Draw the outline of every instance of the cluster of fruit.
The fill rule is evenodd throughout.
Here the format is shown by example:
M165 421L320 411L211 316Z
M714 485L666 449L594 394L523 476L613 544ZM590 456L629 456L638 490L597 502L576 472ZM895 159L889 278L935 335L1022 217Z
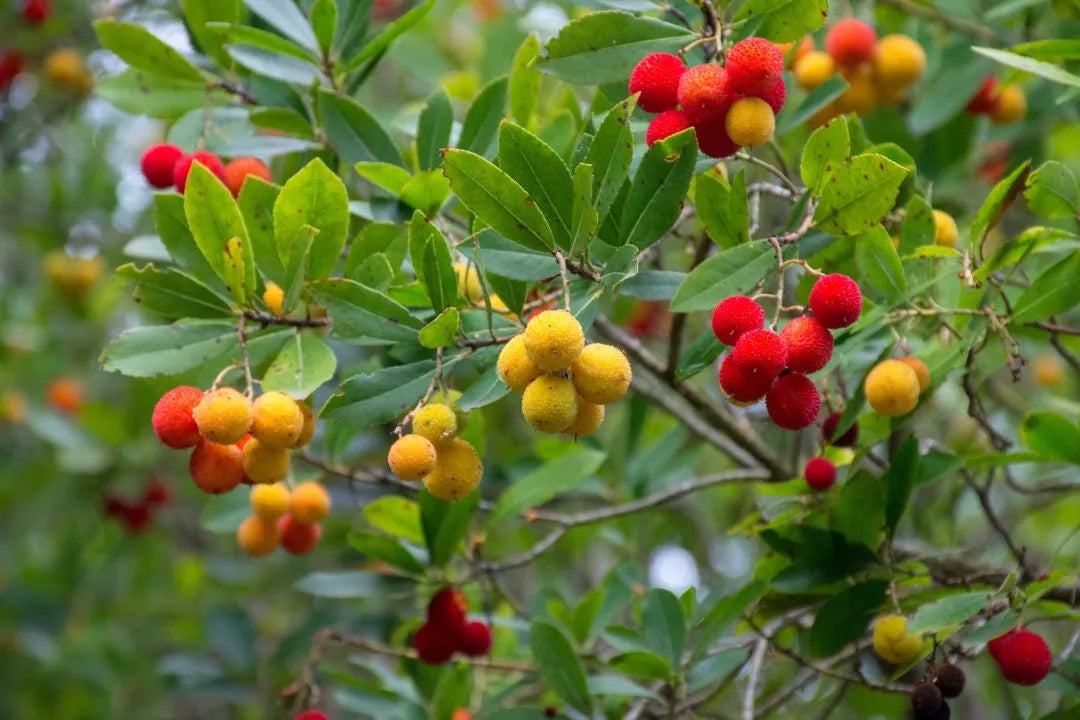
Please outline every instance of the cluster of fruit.
M456 651L475 658L487 654L492 644L492 634L489 626L479 621L467 621L468 604L465 596L458 590L447 587L436 593L428 604L425 623L413 635L412 644L422 662L432 665L441 665L449 661Z
M240 157L224 165L216 154L202 150L187 154L177 146L169 144L158 144L148 148L142 155L140 164L144 177L151 186L158 189L166 189L174 187L180 194L184 192L192 164L198 162L222 181L234 196L238 196L247 176L252 175L268 182L272 182L272 176L268 167L259 159L248 157Z
M393 473L403 480L411 482L422 480L427 491L437 498L448 501L460 500L476 490L482 478L483 468L481 459L473 444L457 436L465 426L469 415L451 406L452 396L445 394L440 398L448 402L429 402L416 410L411 419L411 433L402 436L391 445L386 459Z
M850 277L839 274L822 275L811 289L808 303L812 314L794 318L778 333L765 327L765 313L758 303L746 296L732 296L721 301L713 311L712 330L720 342L734 348L720 361L719 385L731 401L737 404L751 404L764 398L768 415L777 426L791 430L799 430L815 423L820 410L821 399L814 382L806 376L825 368L832 356L833 340L830 330L848 327L858 320L863 305L859 287Z
M154 512L168 503L171 495L168 485L159 480L152 480L145 488L140 498L136 500L128 500L112 492L106 493L102 500L102 511L106 517L115 518L124 525L128 532L135 534L145 531L152 524Z
M1010 124L1018 121L1025 116L1027 109L1026 97L1022 89L1016 85L1008 85L1004 87L1000 87L996 76L992 74L986 77L976 92L971 98L965 108L968 113L974 115L987 115L994 124Z
M693 127L699 147L705 154L715 158L731 157L740 147L756 147L771 139L775 129L775 117L786 101L786 87L783 80L784 55L777 45L764 38L743 39L730 48L723 66L711 62L687 68L681 57L666 53L655 53L645 56L633 69L629 82L630 94L639 93L638 104L644 110L657 114L648 127L645 137L648 145Z
M913 720L949 720L951 712L946 700L958 697L963 691L966 684L966 674L957 666L947 662L942 662L931 669L928 680L915 686L911 694L911 702L913 713Z
M71 89L80 95L87 95L93 87L93 76L86 67L81 54L72 48L58 48L50 53L45 59L44 72L49 81L59 87ZM27 59L19 49L9 48L0 53L0 92L8 90L16 78L27 70ZM21 4L19 11L22 21L29 26L39 26L46 22L52 14L51 0L24 0Z
M589 436L599 428L605 416L605 406L621 398L629 389L632 378L631 366L624 353L614 346L598 343L586 345L582 326L572 314L565 310L545 310L530 318L523 333L512 338L500 352L497 368L500 377L513 391L522 392L522 413L527 422L537 430L551 434L563 433L577 437Z
M330 496L321 484L309 481L301 483L291 490L283 483L264 484L253 487L250 496L250 504L253 514L245 519L236 531L237 542L247 554L256 557L268 556L279 545L287 552L294 555L305 554L315 547L322 535L321 522L329 515L331 503Z
M920 395L929 388L931 380L928 367L920 358L910 356L884 360L873 367L865 379L864 388L867 400L876 414L885 417L896 417L904 415L912 411L918 403Z

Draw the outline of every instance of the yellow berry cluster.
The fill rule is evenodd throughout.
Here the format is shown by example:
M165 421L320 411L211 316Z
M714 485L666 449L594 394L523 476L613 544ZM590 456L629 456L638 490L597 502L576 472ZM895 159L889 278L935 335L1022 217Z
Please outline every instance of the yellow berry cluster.
M922 641L920 637L907 633L907 619L902 615L895 614L879 618L874 625L872 636L872 643L875 651L882 659L891 664L901 664L913 660L919 653L922 647Z
M251 491L250 503L253 514L244 520L237 529L236 536L239 545L251 556L258 557L269 555L278 545L291 554L298 555L307 553L316 545L321 536L321 522L328 516L331 506L330 495L320 483L310 481L301 483L291 490L282 483L256 485Z
M448 501L458 501L477 489L483 474L483 464L473 444L457 436L467 421L468 415L451 407L454 397L443 395L444 402L429 402L418 409L411 418L412 432L401 437L390 446L387 460L390 468L400 479L412 482L422 480L427 491L437 498Z
M522 393L522 414L535 429L552 434L564 433L577 437L589 436L598 429L604 418L604 406L616 401L626 393L631 383L631 366L622 351L612 346L599 343L585 345L583 329L575 317L565 310L548 310L537 314L528 323L524 332L510 340L504 347L498 359L498 375L511 389Z

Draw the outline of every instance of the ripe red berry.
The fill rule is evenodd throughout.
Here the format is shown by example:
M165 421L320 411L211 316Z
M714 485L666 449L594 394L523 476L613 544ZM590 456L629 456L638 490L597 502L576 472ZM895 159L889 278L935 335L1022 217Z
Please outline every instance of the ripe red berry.
M771 41L758 37L750 37L737 42L729 51L725 66L731 87L744 95L758 97L772 89L783 73L784 59L782 51Z
M457 647L458 635L454 633L449 633L429 621L422 625L413 636L412 643L422 662L432 665L441 665L450 660Z
M998 100L997 86L998 82L996 77L992 74L985 77L982 83L976 92L970 99L964 109L970 114L989 114L995 107Z
M695 66L687 70L679 80L677 98L682 108L697 125L709 122L721 122L734 99L728 84L726 71L719 65L708 63Z
M991 640L987 644L987 649L990 654L995 660L999 659L1001 652L1011 638L1016 632L1017 632L1014 628L1006 633Z
M328 716L320 711L310 710L297 715L293 720L328 720Z
M131 533L136 534L144 532L150 526L152 519L150 509L148 505L144 503L140 503L127 506L121 517L127 530Z
M172 187L174 183L174 171L177 163L185 155L179 147L169 144L158 144L148 148L141 157L140 165L145 178L152 187L162 189Z
M786 85L781 77L771 88L759 95L760 99L764 100L770 107L775 115L779 113L783 107L786 101Z
M197 161L203 165L215 175L224 183L225 181L224 167L221 161L215 154L204 151L197 151L190 155L185 155L177 161L174 169L173 182L178 192L183 193L185 189L187 180L192 164Z
M697 124L695 128L699 149L709 157L718 158L729 157L738 151L739 147L729 136L722 118Z
M766 408L770 418L779 427L791 430L799 430L814 423L820 410L821 401L820 396L813 382L803 374L789 373L778 378L773 384L766 396Z
M192 413L193 409L203 397L203 393L200 389L189 386L179 386L167 392L161 397L155 406L152 415L153 430L161 442L168 447L175 449L191 448L197 445L201 437Z
M8 88L14 80L23 70L25 65L23 55L18 51L8 49L0 57L0 90L4 90Z
M836 432L843 414L839 412L834 412L827 416L822 425L823 444L832 444L839 447L852 447L856 444L858 437L858 422L854 423L840 436L836 438Z
M430 601L427 608L427 621L442 630L457 633L465 626L468 606L466 598L462 592L454 588L446 587L435 594Z
M787 359L786 349L778 334L768 329L755 329L744 333L736 343L731 355L733 363L745 374L770 378L776 378L785 367Z
M629 83L629 94L640 93L637 104L646 111L655 113L675 108L678 102L677 90L680 79L687 69L685 64L679 56L668 53L652 53L641 59L631 73Z
M862 307L862 297L859 287L850 277L840 274L829 274L819 278L811 290L809 297L809 305L816 319L827 328L837 329L849 326L858 320Z
M322 533L321 523L306 524L296 521L291 514L285 514L278 519L278 526L280 534L280 546L287 552L293 555L303 555L309 552L317 545Z
M22 11L25 20L31 24L39 24L45 21L51 15L51 8L49 0L25 0Z
M1048 674L1052 663L1052 654L1044 639L1035 633L1025 629L1012 631L995 640L1000 642L992 653L997 661L1006 679L1013 683L1026 686L1038 685Z
M822 457L814 457L807 462L804 468L804 477L809 487L816 491L823 491L829 489L835 483L836 475L836 466L829 460Z
M160 506L168 503L171 496L171 491L168 485L162 481L158 480L154 480L149 483L144 491L143 500L144 504L151 506Z
M827 52L839 64L849 66L855 66L873 59L875 51L877 38L875 30L869 25L852 17L838 22L827 32L825 43Z
M483 622L473 621L465 624L460 635L458 649L465 654L474 657L487 654L492 644L492 635L490 627Z
M726 345L733 346L743 334L751 330L759 329L764 326L765 316L764 311L757 302L746 296L739 295L726 298L716 305L712 317L712 329L718 340Z
M775 378L764 375L755 375L745 373L738 368L732 360L732 354L728 353L722 361L719 370L719 385L733 402L747 404L758 401L765 397Z
M834 342L830 331L815 318L805 316L795 318L784 327L780 335L787 351L787 366L790 370L806 374L814 373L827 365L832 355Z
M648 126L646 132L646 144L650 147L656 142L676 134L693 126L688 115L680 110L665 110L654 117Z

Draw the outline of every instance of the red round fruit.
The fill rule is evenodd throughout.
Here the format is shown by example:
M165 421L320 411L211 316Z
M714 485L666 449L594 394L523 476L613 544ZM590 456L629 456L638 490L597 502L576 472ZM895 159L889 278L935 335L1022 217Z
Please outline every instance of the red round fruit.
M768 104L773 111L774 115L779 113L783 107L786 101L786 86L782 78L781 78L768 90L758 96Z
M103 514L108 517L121 517L126 514L129 507L128 503L114 493L109 492L103 495L101 509Z
M734 99L728 84L726 71L721 66L710 63L690 67L680 79L678 85L678 101L684 111L689 115L696 125L708 122L721 122Z
M203 393L200 389L189 386L179 386L167 392L161 397L155 406L152 415L153 430L161 442L168 447L178 449L194 447L201 438L197 425L193 417L193 409L203 397Z
M29 24L39 24L45 21L51 15L51 8L49 0L26 0L23 4L22 10L24 18Z
M823 444L832 444L839 447L854 447L858 438L858 422L854 423L840 436L836 438L836 432L843 414L839 412L834 412L827 416L822 425Z
M721 389L734 401L740 403L751 403L763 399L775 379L764 375L752 375L742 372L732 360L732 356L729 352L722 361L719 370L718 378Z
M458 649L465 654L475 657L487 654L492 644L492 635L490 627L483 622L473 621L465 624L462 630L458 645Z
M641 59L632 71L629 82L629 94L640 93L637 103L643 110L654 113L675 108L678 103L677 90L680 79L687 69L681 57L668 53L652 53Z
M1052 654L1044 639L1037 634L1025 629L1013 631L997 639L1001 641L994 656L1007 680L1013 683L1026 686L1038 685L1048 674L1053 660Z
M150 509L148 505L144 503L141 503L127 507L122 516L123 521L126 528L130 533L141 533L148 529L152 520Z
M225 179L224 167L221 161L215 154L204 151L196 151L195 153L181 157L176 163L174 169L173 182L178 192L183 193L185 189L187 180L192 164L197 161L208 169L224 183Z
M834 464L826 458L820 457L810 458L804 468L804 477L809 487L816 491L823 491L832 487L836 479L836 468Z
M441 665L450 660L457 648L458 634L446 632L429 621L422 625L413 636L412 644L422 662L432 665Z
M235 159L226 165L224 169L224 182L234 197L239 197L240 192L248 176L254 176L267 182L272 183L272 175L270 170L263 161L256 158L244 157Z
M468 607L467 600L464 594L455 588L445 587L435 594L430 601L427 608L427 621L443 630L458 633L465 626Z
M964 109L970 114L987 114L993 111L998 101L998 97L997 86L998 82L996 77L992 74L985 77L982 83L976 92L970 99Z
M862 297L859 287L850 277L840 274L829 274L819 278L811 290L809 297L809 306L816 319L827 328L834 329L848 327L858 320L862 307Z
M157 144L147 149L142 156L140 164L144 176L149 184L153 187L161 189L172 187L174 183L174 170L179 160L184 156L184 152L177 146L169 144Z
M777 333L767 329L754 329L741 335L731 354L732 360L741 372L746 374L771 379L776 378L786 366L787 354L784 344Z
M655 116L649 124L646 131L646 144L650 147L656 142L676 134L693 126L688 115L680 110L665 110Z
M237 445L223 445L200 439L189 458L189 473L197 487L210 494L221 494L231 491L244 480L243 456Z
M308 710L294 717L293 720L328 720L328 716L320 711L312 710Z
M757 36L740 40L729 50L725 66L731 87L744 95L758 97L772 89L784 72L784 57L782 51L771 41Z
M820 396L813 382L803 374L789 373L778 378L773 384L766 396L766 406L769 416L777 426L791 430L800 430L814 423L820 410L821 401Z
M804 316L795 318L784 327L780 334L787 351L787 368L793 371L806 374L814 373L827 365L832 355L834 343L832 335L826 327L813 317Z
M718 340L726 345L733 346L743 334L752 330L763 328L765 319L764 311L757 302L746 296L739 295L726 298L716 305L712 317L712 329Z
M709 157L718 158L729 157L738 151L739 147L729 136L722 118L697 124L695 130L699 148Z
M827 52L839 64L847 66L855 66L873 59L877 40L876 32L871 26L859 20L849 17L838 22L830 28L826 36L825 44Z
M1017 630L1013 629L987 642L987 649L991 656L996 660L998 659L1002 651Z
M0 90L8 88L19 74L23 71L25 64L23 56L19 51L8 49L0 57Z
M154 480L149 483L144 491L143 502L150 506L159 506L167 504L171 497L171 491L168 485L162 481L158 480Z
M322 533L321 524L317 523L306 524L298 522L289 513L279 518L278 523L280 534L280 546L287 552L293 555L303 555L309 552L317 545Z

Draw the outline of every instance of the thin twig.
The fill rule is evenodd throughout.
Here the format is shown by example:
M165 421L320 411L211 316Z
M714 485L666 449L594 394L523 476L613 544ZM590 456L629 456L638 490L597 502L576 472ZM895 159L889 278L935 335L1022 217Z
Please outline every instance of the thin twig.
M799 193L797 186L793 183L781 169L770 163L757 157L743 151L739 151L733 156L737 159L760 167L775 176L781 183L793 196Z
M909 0L881 0L882 4L887 4L902 10L907 14L932 21L954 30L976 36L985 42L998 43L1006 43L993 28L988 25L946 14L932 5L925 5Z
M564 307L569 312L571 308L570 299L569 279L568 275L566 258L561 251L557 250L555 256L560 268L560 276L562 284L563 298Z
M755 705L758 681L768 644L765 638L760 638L756 644L750 660L747 683L744 693L742 708L742 720L755 720Z
M328 317L316 318L292 318L279 316L269 313L253 311L246 311L242 314L242 318L259 324L265 327L273 325L286 326L300 328L311 328L326 327L332 323Z

